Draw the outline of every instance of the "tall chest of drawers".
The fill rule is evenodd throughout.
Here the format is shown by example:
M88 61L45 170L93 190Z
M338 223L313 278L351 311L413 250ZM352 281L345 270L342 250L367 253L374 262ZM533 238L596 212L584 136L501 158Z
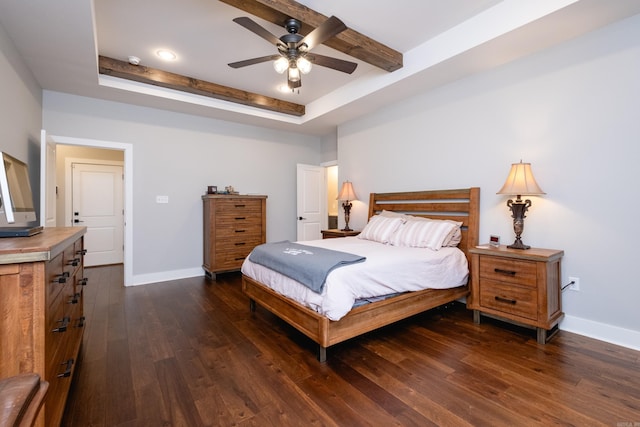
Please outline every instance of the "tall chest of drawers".
M203 209L204 229L203 268L208 277L215 278L216 273L235 271L239 270L243 261L255 246L266 242L266 195L203 195Z
M83 311L83 286L87 283L83 276L84 236L86 227L57 227L47 228L36 236L0 239L0 349L0 377L12 376L19 373L34 372L50 383L45 402L37 421L38 426L56 426L60 424L74 371L82 339L84 322Z

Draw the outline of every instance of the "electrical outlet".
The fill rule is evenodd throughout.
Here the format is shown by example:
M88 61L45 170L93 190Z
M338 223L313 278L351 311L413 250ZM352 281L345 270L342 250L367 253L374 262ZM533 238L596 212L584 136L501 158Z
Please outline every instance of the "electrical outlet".
M575 282L567 288L570 290L577 291L581 290L580 289L580 279L576 277L570 277L572 276L568 277L570 283L571 282Z

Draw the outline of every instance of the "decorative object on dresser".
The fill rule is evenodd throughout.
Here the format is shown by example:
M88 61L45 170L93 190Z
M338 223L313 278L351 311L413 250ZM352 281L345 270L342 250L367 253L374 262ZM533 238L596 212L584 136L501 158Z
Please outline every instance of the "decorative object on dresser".
M531 247L524 244L521 240L521 235L523 231L525 214L531 205L531 201L529 199L522 201L521 195L541 195L546 194L538 185L531 170L531 164L521 162L512 164L509 174L503 186L497 194L516 196L515 202L509 198L506 205L512 210L513 225L516 236L514 243L507 248L516 249L528 249Z
M563 315L561 303L561 260L564 254L562 250L531 248L527 251L515 250L503 245L497 248L488 246L469 249L472 261L471 268L472 273L471 292L467 301L468 308L474 310L474 321L480 324L480 315L484 314L521 325L533 327L537 330L537 342L543 344L557 332L557 326Z
M206 276L215 279L215 273L235 271L239 270L245 258L255 246L266 242L266 195L248 195L208 194L202 196L203 204L204 233L203 266Z
M356 236L361 233L359 232L361 231L352 230L348 231L336 229L326 229L328 230L323 230L321 231L323 239L334 238L339 238L351 236Z
M338 196L337 195L337 200L345 200L342 204L344 209L345 217L345 228L341 231L354 231L349 228L350 212L352 205L351 201L358 200L352 185L351 181L345 181L342 186L341 190Z
M86 231L86 227L53 227L31 237L0 239L0 347L3 353L0 359L0 377L7 377L25 373L37 373L50 384L43 408L38 416L36 426L59 426L62 417L69 389L75 370L84 328L83 303L83 288L88 282L83 276L84 254L83 237Z

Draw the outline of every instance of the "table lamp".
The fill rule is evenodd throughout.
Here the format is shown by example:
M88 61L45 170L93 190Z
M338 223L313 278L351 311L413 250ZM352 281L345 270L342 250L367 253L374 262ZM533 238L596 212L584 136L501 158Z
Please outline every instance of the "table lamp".
M342 205L344 209L345 217L345 228L341 231L353 231L349 227L350 211L353 204L349 201L358 200L352 185L351 181L345 181L342 185L341 191L340 192L336 199L339 200L344 200Z
M525 214L532 203L529 199L522 201L521 195L541 195L546 194L538 185L531 170L531 164L521 162L512 164L511 169L504 185L496 194L516 196L516 201L509 199L506 204L511 210L512 214L514 231L516 235L514 243L506 247L516 249L528 249L531 247L522 243L521 236L523 231Z

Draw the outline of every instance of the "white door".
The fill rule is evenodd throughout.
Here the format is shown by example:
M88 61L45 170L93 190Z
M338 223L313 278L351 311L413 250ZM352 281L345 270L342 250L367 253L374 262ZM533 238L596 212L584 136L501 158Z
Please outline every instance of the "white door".
M321 239L321 230L326 227L327 222L326 191L326 187L325 168L321 166L298 164L297 167L297 241L314 240Z
M123 263L124 225L123 194L123 166L72 163L72 222L74 226L86 226L85 245L87 252L85 259L85 266L90 266Z
M47 227L56 227L56 189L57 185L56 180L56 144L51 137L47 135L45 130L41 130L41 161L40 201L40 225Z

